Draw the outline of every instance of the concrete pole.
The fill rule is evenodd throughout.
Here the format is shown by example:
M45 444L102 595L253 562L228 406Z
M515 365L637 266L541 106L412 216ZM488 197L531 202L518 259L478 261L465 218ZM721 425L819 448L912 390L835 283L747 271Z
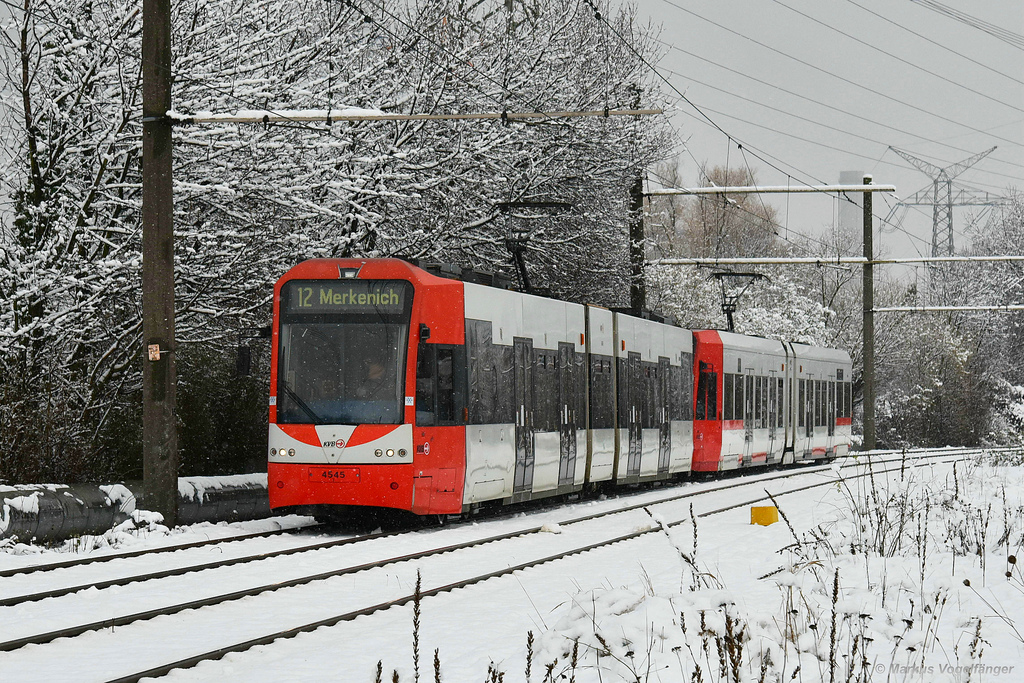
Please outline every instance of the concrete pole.
M630 219L629 250L630 262L630 308L637 312L644 310L646 306L646 289L645 272L646 264L644 218L643 172L638 169L630 193L629 213Z
M871 450L876 448L875 404L875 378L873 304L873 242L872 193L866 190L863 194L863 255L866 260L862 270L863 308L863 402L864 426L863 431L864 449ZM873 177L865 174L863 181L864 185L870 185Z

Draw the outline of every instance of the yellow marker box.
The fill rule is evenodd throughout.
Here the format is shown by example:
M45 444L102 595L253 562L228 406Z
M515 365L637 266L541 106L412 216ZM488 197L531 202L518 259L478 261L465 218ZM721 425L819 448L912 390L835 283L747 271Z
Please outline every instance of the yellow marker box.
M778 521L779 517L777 508L773 506L755 506L751 508L751 524L758 524L764 526L770 525Z

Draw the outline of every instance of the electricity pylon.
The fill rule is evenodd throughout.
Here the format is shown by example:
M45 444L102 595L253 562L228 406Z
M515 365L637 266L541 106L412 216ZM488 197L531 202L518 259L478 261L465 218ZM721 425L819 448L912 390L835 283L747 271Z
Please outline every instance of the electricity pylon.
M900 203L906 206L933 206L932 256L952 256L954 252L953 221L953 206L991 206L1005 203L1005 198L958 185L954 188L954 179L994 151L995 147L970 157L958 163L942 168L891 146L891 150L933 179L932 188L925 187ZM945 239L940 237L941 231L939 227L945 225ZM927 196L930 188L932 197Z

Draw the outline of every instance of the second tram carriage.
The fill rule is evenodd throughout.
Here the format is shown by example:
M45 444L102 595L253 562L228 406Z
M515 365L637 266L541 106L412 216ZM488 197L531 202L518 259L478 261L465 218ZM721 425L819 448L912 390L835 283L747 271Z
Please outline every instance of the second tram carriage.
M593 306L570 303L436 275L398 259L321 259L298 264L275 284L270 406L268 481L271 507L371 506L406 510L418 514L459 514L486 502L512 503L592 488L668 479L689 471L713 471L828 458L845 454L850 447L852 394L850 358L845 352L710 330L690 331L654 320Z

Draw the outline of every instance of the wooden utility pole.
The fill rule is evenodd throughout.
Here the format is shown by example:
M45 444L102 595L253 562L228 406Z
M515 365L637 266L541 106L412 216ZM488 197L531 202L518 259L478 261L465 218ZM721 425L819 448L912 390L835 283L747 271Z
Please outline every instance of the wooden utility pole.
M876 448L875 410L875 380L873 304L873 240L872 195L871 191L863 191L863 255L866 260L862 272L863 322L863 434L864 441L863 446L868 451ZM865 186L870 185L873 177L867 174L862 181Z
M163 514L165 525L174 526L177 520L177 485L178 463L176 421L176 373L174 355L174 259L171 122L166 113L171 109L171 53L170 0L143 0L142 74L143 78L143 141L142 182L143 272L142 276L144 353L143 358L143 445L144 507Z

